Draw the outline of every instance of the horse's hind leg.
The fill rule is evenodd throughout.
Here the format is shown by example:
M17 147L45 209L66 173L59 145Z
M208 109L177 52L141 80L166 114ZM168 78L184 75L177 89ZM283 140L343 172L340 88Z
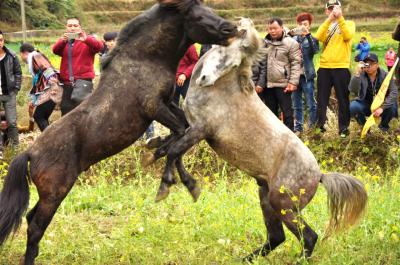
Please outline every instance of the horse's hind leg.
M262 210L264 221L267 231L267 240L265 244L261 247L257 249L243 260L247 261L252 262L253 259L258 256L265 256L274 249L278 246L285 241L285 236L281 219L279 218L279 214L274 210L270 204L268 196L269 192L267 184L263 184L259 187L259 191L260 205Z
M62 201L68 193L75 181L76 177L65 177L61 173L56 175L49 175L41 177L40 182L34 182L37 186L39 194L39 200L33 209L27 214L28 228L28 235L26 252L24 258L21 263L25 265L29 265L34 264L35 259L39 253L39 243L58 208ZM41 187L43 182L45 186Z
M205 134L201 129L192 128L192 127L188 129L185 135L176 142L168 149L167 160L162 179L156 198L156 201L159 201L167 197L169 193L169 187L173 184L173 167L175 163L176 159L183 155L186 151L206 137ZM185 171L185 174L183 175L184 179L191 178L193 179L188 172ZM195 194L191 193L195 200L197 199ZM187 188L191 191L194 189Z
M310 257L313 251L318 238L318 235L311 228L303 219L299 211L308 203L309 199L305 198L306 202L299 202L299 194L282 194L279 190L275 189L269 193L269 199L270 203L274 210L280 214L278 215L280 219L286 226L297 238L303 245L303 253L306 258ZM307 196L303 195L305 197Z

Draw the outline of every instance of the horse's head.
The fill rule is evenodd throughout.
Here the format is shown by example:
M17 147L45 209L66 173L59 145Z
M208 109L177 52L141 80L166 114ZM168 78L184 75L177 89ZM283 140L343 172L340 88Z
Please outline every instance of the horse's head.
M204 44L216 44L227 45L230 38L234 37L237 33L236 26L213 13L211 9L203 5L202 0L159 0L159 4L166 6L175 6L180 10L184 17L184 23L185 33L188 39L189 39L193 42Z
M232 69L241 65L244 58L249 58L252 63L253 57L258 52L262 45L262 42L258 35L253 23L250 19L242 18L238 23L238 36L232 41L230 45L226 47L220 46L215 46L208 52L204 55L203 64L200 75L196 80L196 84L200 86L211 86L221 77L230 72Z

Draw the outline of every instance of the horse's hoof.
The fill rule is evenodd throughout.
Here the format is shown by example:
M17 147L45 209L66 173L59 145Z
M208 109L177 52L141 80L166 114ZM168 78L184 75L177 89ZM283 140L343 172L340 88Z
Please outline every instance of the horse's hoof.
M189 191L191 195L193 198L193 199L195 203L198 199L200 195L201 191L200 187L199 187L196 185L193 189Z
M165 139L159 136L158 136L147 140L145 146L148 149L153 149L158 148L163 144L164 140Z
M161 184L157 193L155 200L155 202L161 202L159 201L163 200L168 197L169 193L169 188L167 184L161 183Z
M143 154L142 159L142 163L141 163L143 167L147 167L148 166L155 162L155 158L153 153L149 153L147 152Z
M251 254L247 256L242 259L242 262L245 263L251 263L251 265L254 261L254 257L255 258L254 254Z

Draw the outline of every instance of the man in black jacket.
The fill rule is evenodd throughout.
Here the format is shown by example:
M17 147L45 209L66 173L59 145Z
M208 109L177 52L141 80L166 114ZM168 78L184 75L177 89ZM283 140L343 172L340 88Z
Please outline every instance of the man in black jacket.
M4 107L6 119L8 124L9 135L9 140L12 145L18 145L19 141L17 125L16 97L17 94L20 89L21 85L21 78L22 74L19 60L15 53L5 47L4 42L4 35L0 30L0 103Z
M353 116L362 127L365 124L367 116L371 115L371 105L381 86L387 74L384 70L380 68L377 55L373 53L369 53L365 58L356 71L350 82L349 87L350 92L355 93L358 97L350 103L350 112L352 118ZM389 131L389 123L392 118L396 116L398 92L393 80L391 80L384 102L381 106L372 113L376 117L381 117L381 121L379 128L383 131Z

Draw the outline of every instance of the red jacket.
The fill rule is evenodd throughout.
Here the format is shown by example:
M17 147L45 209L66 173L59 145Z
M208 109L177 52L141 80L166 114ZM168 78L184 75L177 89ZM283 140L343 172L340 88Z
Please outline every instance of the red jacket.
M87 36L87 38L85 41L75 40L73 45L72 52L72 63L73 75L74 79L94 79L95 75L94 68L94 59L96 54L102 50L104 46L102 42L97 40L91 36ZM60 77L62 82L69 84L68 52L68 44L63 39L59 39L52 48L54 54L61 56Z
M193 69L199 58L197 52L195 48L195 45L191 45L186 52L184 56L180 61L178 67L178 69L176 75L176 81L180 75L185 73L186 79L190 79Z

